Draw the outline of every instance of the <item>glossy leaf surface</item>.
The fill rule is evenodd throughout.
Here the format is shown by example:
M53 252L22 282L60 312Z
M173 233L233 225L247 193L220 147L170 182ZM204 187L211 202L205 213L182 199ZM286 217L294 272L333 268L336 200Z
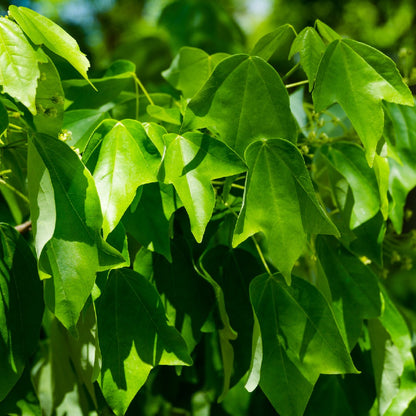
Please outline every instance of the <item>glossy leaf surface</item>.
M171 85L180 90L185 98L190 98L194 96L204 84L211 74L216 65L223 59L229 56L228 54L220 53L210 55L201 49L190 47L182 47L179 52L172 62L171 67L162 73L163 76Z
M286 415L302 415L319 373L330 374L357 372L355 368L331 310L325 299L316 288L300 278L294 277L290 288L280 275L262 275L255 278L250 286L250 296L254 310L260 325L263 356L260 377L260 386L277 411Z
M311 91L315 80L320 61L325 51L325 44L319 36L314 28L307 27L298 34L292 45L290 52L291 58L294 54L299 53L300 61L302 67L307 75L309 82L309 91Z
M18 23L27 35L35 45L44 45L53 52L67 60L86 80L87 78L87 71L89 67L89 62L85 55L81 52L77 43L72 37L59 26L47 18L30 9L23 7L10 6L9 10L11 15Z
M206 127L214 129L225 143L242 156L247 146L254 141L263 137L274 138L284 138L292 141L296 141L296 127L294 119L290 111L288 94L277 72L261 58L241 54L232 56L220 62L202 89L190 101L184 122L184 128L189 129ZM273 114L276 116L269 118L265 118L263 114Z
M353 40L343 39L333 41L327 48L320 63L316 79L316 84L312 95L316 110L320 112L335 102L339 103L350 119L366 149L367 159L371 164L374 158L377 143L383 133L384 116L382 105L382 100L400 104L413 105L413 99L410 91L403 81L393 61L372 47Z
M276 51L283 48L292 43L296 36L296 33L292 25L286 24L276 29L276 30L265 35L256 42L250 53L252 55L258 56L262 58L267 61L271 58Z
M233 175L246 171L246 167L237 154L217 139L201 133L186 133L182 136L171 136L172 140L167 148L163 163L165 182L173 184L190 218L192 232L198 242L202 241L203 233L212 214L215 203L215 194L210 180Z
M39 260L39 268L43 273L53 277L45 282L45 302L50 309L67 328L74 328L81 310L93 287L96 271L107 266L109 261L113 265L124 262L116 250L106 246L100 235L102 217L99 199L92 176L86 169L77 155L63 142L46 135L35 136L31 143L29 152L30 192L33 225L35 232L35 244Z
M124 120L116 123L112 129L103 137L93 175L100 199L104 219L103 224L104 239L113 230L134 198L137 188L144 184L157 181L156 175L161 158L156 148L148 138L141 124L134 120Z
M325 145L321 147L320 151L337 171L344 177L351 188L354 199L354 203L351 214L350 223L351 229L355 228L375 216L380 209L381 204L379 190L376 177L374 171L369 167L364 154L361 148L353 144L340 142L329 145Z
M279 139L272 139L254 142L246 151L246 158L249 169L246 185L246 190L243 207L238 219L234 233L233 246L237 246L249 237L259 232L263 233L268 249L268 256L289 282L292 268L295 262L303 251L306 241L306 234L338 234L337 230L327 216L316 198L314 189L301 154L293 144L288 141Z
M0 83L3 87L3 91L18 100L30 110L32 114L36 114L35 98L37 85L37 81L40 75L38 64L38 56L35 51L26 38L21 28L14 22L5 18L0 18L0 37L2 46L0 50Z
M98 380L103 391L104 396L117 415L123 415L134 396L146 380L152 368L157 365L190 365L192 360L188 353L185 342L176 330L168 325L162 301L153 286L148 282L146 278L129 269L121 269L111 272L105 290L100 299L97 307L98 327L102 357L102 369Z

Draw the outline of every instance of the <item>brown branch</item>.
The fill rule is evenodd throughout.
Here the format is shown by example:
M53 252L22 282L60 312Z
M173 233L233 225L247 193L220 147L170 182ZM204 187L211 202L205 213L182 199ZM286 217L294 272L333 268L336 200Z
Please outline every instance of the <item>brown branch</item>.
M15 226L15 228L20 234L24 234L31 230L32 224L30 220L27 221L21 224Z

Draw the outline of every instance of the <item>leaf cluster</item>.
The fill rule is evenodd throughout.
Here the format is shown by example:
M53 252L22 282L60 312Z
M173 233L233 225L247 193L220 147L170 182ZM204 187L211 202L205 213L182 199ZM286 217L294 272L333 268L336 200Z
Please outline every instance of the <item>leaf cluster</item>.
M2 199L0 241L0 413L39 414L152 414L209 409L215 414L255 414L267 398L274 411L283 416L326 414L410 415L416 395L415 365L408 323L384 286L385 263L394 264L390 241L406 238L407 270L413 270L415 235L402 233L407 216L406 198L416 184L416 116L413 97L392 60L368 45L341 37L321 21L297 33L287 24L262 37L248 54L209 54L199 49L184 46L162 75L176 93L149 93L138 77L133 62L116 60L101 78L87 79L88 62L74 39L53 22L28 8L10 6L9 17L0 18L0 131L0 190ZM53 61L55 55L64 57L83 78L62 81ZM283 75L268 62L275 52L286 47L293 69ZM294 71L303 71L307 80L287 83ZM358 390L364 400L354 399Z

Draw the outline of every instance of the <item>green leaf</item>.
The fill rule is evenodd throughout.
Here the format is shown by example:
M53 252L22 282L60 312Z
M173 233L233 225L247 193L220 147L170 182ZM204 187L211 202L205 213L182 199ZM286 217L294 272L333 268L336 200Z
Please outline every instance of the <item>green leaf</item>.
M30 376L30 369L26 368L19 380L5 399L0 402L0 414L7 415L34 416L42 416L42 411L40 404L33 387Z
M254 311L260 325L263 354L260 376L260 386L279 414L290 416L302 415L315 383L320 373L327 374L357 373L332 312L324 297L316 288L301 278L294 277L290 288L279 275L259 275L250 284L250 296Z
M341 39L341 36L330 27L318 19L315 22L315 27L316 29L319 33L326 43L331 43L331 42L336 40Z
M211 76L201 90L193 97L188 106L185 116L183 129L193 129L207 127L218 133L221 139L241 156L248 145L254 141L263 137L276 138L284 138L292 141L296 141L296 124L290 110L288 93L282 81L276 71L260 57L238 54L225 59L218 64ZM273 114L273 117L265 117L265 114Z
M96 354L95 345L92 345L86 333L88 325L81 323L81 318L77 328L80 335L79 339L73 338L57 319L48 314L45 320L49 340L44 344L39 352L38 359L32 373L34 386L41 405L42 415L48 416L61 415L82 415L89 414L96 406L94 390L91 376Z
M396 231L400 233L402 231L403 223L404 209L408 193L416 186L416 167L414 161L416 157L416 109L392 104L386 106L388 115L392 128L387 130L387 136L390 142L389 146L393 151L391 157L389 157L388 162L390 168L389 181L389 192L392 198L389 215Z
M223 289L204 267L203 264L205 258L204 254L200 259L199 265L202 271L201 276L211 285L215 295L219 316L222 326L223 327L218 329L218 335L220 347L223 366L224 379L223 382L223 387L220 395L217 401L221 402L225 396L229 391L234 362L234 351L231 342L237 339L238 333L231 327L230 320L225 302L225 297Z
M87 71L90 65L88 60L85 55L81 52L77 43L69 34L59 26L47 18L30 9L23 7L17 7L13 5L9 7L9 12L30 39L36 45L44 45L53 52L65 59L87 80Z
M65 99L61 82L59 75L52 61L48 58L48 62L39 64L40 76L36 93L36 106L37 114L32 118L37 131L52 136L57 137L61 130L64 116L64 107Z
M19 379L29 358L35 350L38 343L44 306L43 305L42 286L36 270L36 261L29 247L23 237L12 227L0 222L0 364L0 402L4 399Z
M157 181L157 173L161 158L156 148L147 136L145 130L140 123L134 120L124 120L116 123L112 129L103 137L98 158L93 174L100 199L104 219L103 224L103 231L104 239L113 230L133 200L137 189L141 185Z
M36 114L35 98L36 94L37 83L40 73L38 66L38 57L35 50L30 44L19 26L14 22L4 17L0 19L0 39L1 43L0 54L0 83L3 87L3 92L8 94L19 101L29 109L32 114Z
M45 302L48 307L68 329L74 329L81 311L93 287L96 271L125 262L122 256L103 241L100 232L103 221L98 194L92 177L79 158L65 143L46 135L34 136L29 145L29 159L28 163L29 191L33 227L35 238L35 245L39 261L38 266L44 277L53 276L45 282Z
M412 344L410 334L406 322L389 297L385 289L380 286L384 301L383 313L379 319L369 321L369 329L371 344L371 354L374 371L374 375L378 399L378 409L380 415L393 416L401 416L416 396L415 363L412 351Z
M177 195L172 185L168 185L161 183L153 183L144 186L143 191L136 209L133 211L127 210L122 220L131 235L142 245L148 249L163 255L167 260L172 261L170 248L172 220L173 213L183 205Z
M166 151L162 167L165 177L165 182L173 184L190 218L192 233L197 241L201 243L206 226L211 218L215 202L215 195L211 180L237 174L245 171L246 167L237 154L220 141L210 136L199 133L186 133L182 136L170 135L171 141Z
M340 329L351 352L361 334L362 330L362 324L364 319L375 318L381 314L381 302L377 276L356 257L337 243L334 238L328 237L318 236L316 243L317 254L321 265L328 281L332 297L332 307Z
M170 322L174 324L185 340L189 351L193 350L201 338L201 330L214 306L215 298L212 290L210 286L195 270L188 241L181 237L176 237L172 242L171 250L172 252L172 261L168 262L163 256L154 255L154 278L158 291L163 299Z
M181 48L179 52L173 60L169 68L161 73L162 75L172 86L181 91L185 98L191 98L199 91L211 74L216 65L223 59L229 56L228 54L220 53L210 55L201 49L186 46Z
M158 120L175 125L180 126L181 124L181 116L180 111L178 107L170 108L164 108L160 106L154 105L148 105L146 108L147 113L152 117L157 120Z
M168 134L166 129L162 126L156 123L152 122L148 123L147 122L142 124L146 132L146 133L152 142L156 147L161 155L163 154L165 150L165 146L164 135Z
M108 117L107 113L97 110L86 110L76 110L64 111L63 128L67 130L68 136L66 143L70 146L77 148L83 153L91 135L101 122Z
M338 231L329 219L318 201L308 172L301 154L295 146L287 140L275 139L254 142L247 150L245 155L249 169L243 206L238 219L234 233L233 242L234 247L241 243L249 237L259 232L264 234L268 255L273 263L282 273L289 283L292 268L295 262L301 254L306 244L306 234L330 234L337 235Z
M63 85L66 98L73 102L69 108L72 110L83 109L99 109L104 112L114 107L122 91L135 84L133 79L135 68L134 64L128 65L118 65L116 60L114 71L110 69L107 76L106 74L101 78L90 80L96 86L97 91L93 90L90 85L89 81L79 79L67 80L63 81Z
M249 55L258 56L262 58L267 61L273 56L275 52L283 48L292 43L296 36L296 32L292 25L286 24L279 27L272 32L267 34L258 40L252 49Z
M314 90L312 95L316 111L320 112L336 101L340 104L350 119L366 149L367 160L372 164L378 142L382 135L384 123L384 115L382 105L382 100L400 104L413 105L413 98L409 89L403 81L393 61L377 50L369 46L359 42L347 39L340 39L332 42L327 48L319 66Z
M251 356L251 352L247 345L250 345L253 331L253 315L249 295L249 284L253 277L259 274L263 271L263 267L259 261L249 253L239 249L233 250L228 247L222 245L218 245L207 252L206 252L201 260L204 268L215 282L217 286L217 291L221 290L223 293L223 313L226 312L229 318L230 327L237 333L237 338L230 341L233 351L233 362L223 364L224 368L228 365L232 364L232 372L231 383L237 381L246 373L249 368Z
M314 84L320 61L325 51L325 45L313 27L305 27L296 37L291 47L289 57L292 57L299 52L300 62L309 80L309 91L311 91Z
M350 220L350 226L352 230L375 216L380 209L380 195L376 177L373 169L371 169L366 161L364 151L358 146L351 143L338 142L330 145L325 145L320 148L319 152L324 155L330 164L344 177L351 188L354 199Z
M158 365L192 365L192 360L188 353L185 342L176 330L168 325L163 304L155 289L146 278L129 269L112 270L104 291L97 303L98 330L102 357L102 370L98 380L107 401L117 415L124 415L132 399L145 382L152 368Z

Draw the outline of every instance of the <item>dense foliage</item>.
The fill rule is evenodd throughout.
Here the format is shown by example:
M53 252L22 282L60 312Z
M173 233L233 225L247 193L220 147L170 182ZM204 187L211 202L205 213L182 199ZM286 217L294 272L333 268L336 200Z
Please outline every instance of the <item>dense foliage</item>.
M262 37L247 54L209 53L195 47L182 47L162 76L171 86L150 94L141 82L131 61L117 59L98 79L87 79L88 61L73 38L47 18L27 8L10 6L8 16L0 18L0 163L0 414L47 415L167 414L220 415L277 414L284 416L335 414L340 415L413 415L416 411L416 385L414 353L415 314L406 307L409 300L394 287L396 275L415 283L416 234L407 197L416 185L416 114L413 97L392 59L368 45L341 37L321 20L297 33L289 23ZM65 59L82 77L62 80L55 64ZM268 62L284 51L290 71L282 73ZM307 76L304 81L288 82L295 73Z

